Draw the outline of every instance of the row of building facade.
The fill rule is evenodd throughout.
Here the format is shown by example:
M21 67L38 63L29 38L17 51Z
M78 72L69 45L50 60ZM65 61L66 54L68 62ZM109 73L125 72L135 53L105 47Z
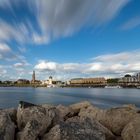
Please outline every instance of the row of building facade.
M136 83L140 83L140 73L136 73L138 74L132 76L130 75L126 75L123 77L119 79L119 83L133 83L131 84Z
M71 85L78 84L76 85L81 84L106 84L107 82L107 80L103 77L99 78L101 77L97 78L83 78L71 79L70 82Z
M65 82L53 80L52 76L50 76L48 80L44 80L40 81L41 80L36 80L35 70L34 72L33 70L32 79L31 81L24 79L19 79L14 83L21 84L35 84L45 86L52 87L56 85L58 86L65 85L70 85L74 86L73 85L77 86L78 84L78 86L83 85L104 85L108 84L107 78L106 80L104 77L90 78L78 78L72 79L68 82ZM131 85L135 84L139 84L140 86L140 73L136 73L138 74L132 76L128 74L121 78L118 78L118 82L116 83L121 84L133 84Z
M81 78L71 79L70 81L70 85L104 85L108 84L107 78L106 80L104 77L99 77L97 78ZM132 75L128 75L128 74L121 78L118 78L117 83L113 83L116 84L122 84L120 85L127 84L133 85L135 84L139 84L140 86L140 73L136 73L138 74L131 76Z

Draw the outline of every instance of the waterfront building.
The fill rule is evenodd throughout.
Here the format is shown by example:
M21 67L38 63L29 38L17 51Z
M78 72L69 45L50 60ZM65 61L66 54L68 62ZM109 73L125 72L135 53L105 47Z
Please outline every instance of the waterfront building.
M42 85L44 85L48 86L49 84L49 86L53 85L53 81L54 83L52 76L50 76L48 80L44 80L42 81Z
M48 85L52 85L53 84L53 80L52 76L50 76L48 81Z
M53 77L51 75L48 80L45 80L41 81L41 85L49 87L60 87L62 85L62 81L53 80Z
M41 83L41 85L45 85L44 86L48 84L48 80L42 80Z
M81 78L71 79L70 82L71 85L77 85L75 84L79 85L82 85L87 84L88 85L101 84L106 84L107 82L107 81L104 77L101 77L97 78Z
M15 82L18 84L29 84L30 83L29 80L23 79L19 79Z
M130 76L132 77L124 77L119 80L119 83L138 83L138 79L134 76Z
M140 73L137 73L136 77L137 77L139 84L140 82Z
M121 78L120 77L119 83L124 83L133 84L140 83L140 73L137 74L133 76L129 75L128 74Z

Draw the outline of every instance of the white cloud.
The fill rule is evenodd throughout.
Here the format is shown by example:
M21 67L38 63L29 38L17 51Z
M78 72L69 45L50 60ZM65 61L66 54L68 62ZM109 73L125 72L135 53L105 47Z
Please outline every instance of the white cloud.
M3 77L6 73L7 75L7 70L2 66L0 64L0 76ZM0 80L1 80L1 79L0 78Z
M23 63L19 62L17 63L15 63L14 66L16 68L23 68L23 67L28 65L28 63L25 63L21 62Z
M124 23L121 27L122 30L127 30L135 28L139 26L140 26L140 17L135 17L128 20L128 21Z
M11 52L11 50L9 46L5 44L0 44L0 52Z
M11 61L9 60L15 60L16 58L16 57L13 53L10 47L6 44L0 43L0 59L5 60Z
M56 75L55 76L55 77L59 76L64 77L64 76L68 78L79 77L86 77L84 76L92 77L101 76L110 77L108 76L115 77L119 77L125 74L126 73L135 73L140 72L140 52L138 49L137 51L125 52L120 53L103 55L93 58L93 62L85 63L60 63L42 60L37 63L34 68L38 71L40 71L40 75L45 72L48 74Z
M22 62L23 63L27 62L26 61L26 60L24 56L20 55L16 52L12 50L10 46L4 43L0 43L0 60L11 61L17 61L17 60Z
M36 0L36 10L38 17L38 22L41 29L44 34L50 37L50 40L56 38L68 36L78 31L86 26L91 26L96 27L103 24L108 22L114 18L120 11L129 1L130 0L103 0L105 1L99 0L73 0L75 1L69 0L66 1L62 0Z
M39 62L40 63L36 65L35 68L36 69L42 70L42 71L46 70L51 71L56 70L57 66L57 63L53 62L48 62L43 60Z
M49 37L37 34L38 33L33 33L32 36L32 41L36 44L40 44L38 45L42 44L46 44L44 43L48 44L50 40L49 41Z
M38 45L42 44L46 44L55 39L58 38L69 36L73 34L83 28L88 27L92 27L94 28L102 25L109 22L118 15L121 10L130 0L65 0L67 1L61 0L27 0L23 1L17 0L2 0L4 1L0 1L0 7L2 7L6 9L10 7L10 9L12 9L11 15L15 19L13 23L9 23L9 24L4 21L0 20L0 41L9 41L14 40L18 42L19 43L33 43ZM38 21L34 21L37 27L36 28L34 24L28 16L20 22L15 18L17 13L16 12L14 8L15 4L18 9L23 4L24 4L28 10L29 7L32 14L33 18L37 20Z

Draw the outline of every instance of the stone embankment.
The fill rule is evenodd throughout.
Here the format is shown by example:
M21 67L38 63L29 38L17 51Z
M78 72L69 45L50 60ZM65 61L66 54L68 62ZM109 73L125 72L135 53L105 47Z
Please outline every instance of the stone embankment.
M0 109L0 140L140 140L140 111L133 105L125 105L120 107L108 109L101 109L97 107L86 101L68 106L59 105L55 106L46 104L40 105L36 105L29 103L21 101L17 109Z

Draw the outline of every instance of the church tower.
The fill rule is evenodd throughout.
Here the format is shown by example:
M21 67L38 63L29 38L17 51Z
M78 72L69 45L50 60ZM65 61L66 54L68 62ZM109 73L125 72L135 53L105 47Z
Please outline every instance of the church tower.
M33 71L32 78L32 83L35 83L35 71Z

